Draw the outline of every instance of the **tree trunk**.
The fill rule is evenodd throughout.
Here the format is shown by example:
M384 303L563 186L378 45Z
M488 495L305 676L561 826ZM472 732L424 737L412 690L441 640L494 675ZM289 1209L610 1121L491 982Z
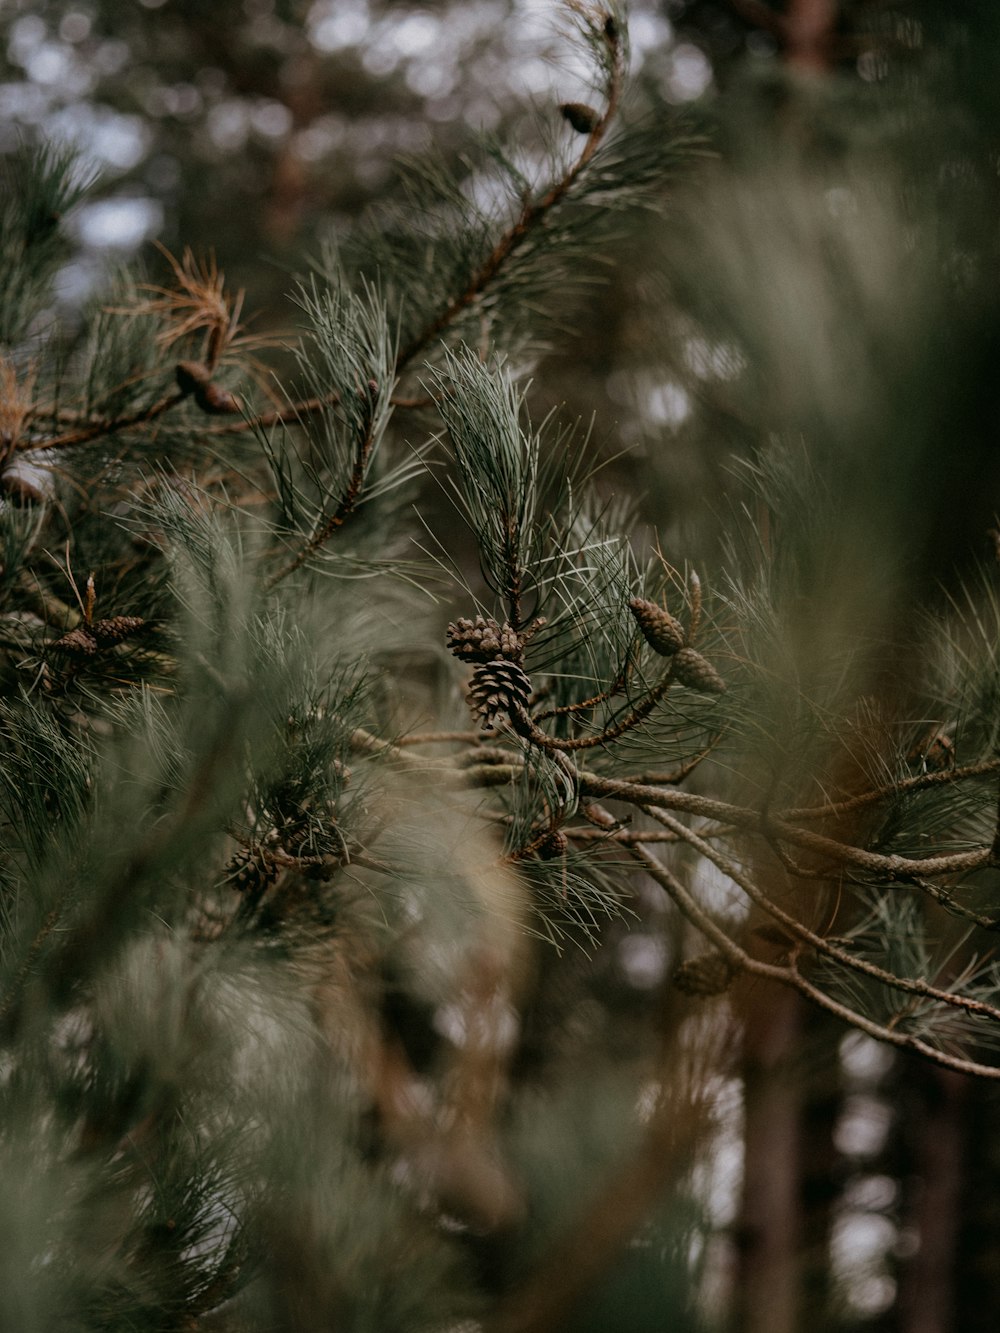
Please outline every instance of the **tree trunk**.
M800 1333L798 1252L801 1232L800 1178L800 1126L802 1095L795 1069L803 1028L802 1001L795 993L758 985L750 988L745 1007L744 1050L745 1121L745 1160L741 1223L739 1227L739 1265L735 1328L741 1333Z
M963 1140L963 1108L968 1087L966 1078L953 1072L911 1061L904 1066L906 1081L910 1088L908 1137L914 1173L908 1206L904 1205L904 1223L915 1230L920 1245L912 1259L901 1268L897 1308L899 1333L951 1333L960 1326L955 1319L957 1249L961 1224Z
M975 1081L967 1087L962 1109L965 1134L961 1186L961 1215L955 1267L955 1327L965 1333L994 1333L1000 1326L1000 1135L996 1132L1000 1118L1000 1096L996 1087L984 1081Z

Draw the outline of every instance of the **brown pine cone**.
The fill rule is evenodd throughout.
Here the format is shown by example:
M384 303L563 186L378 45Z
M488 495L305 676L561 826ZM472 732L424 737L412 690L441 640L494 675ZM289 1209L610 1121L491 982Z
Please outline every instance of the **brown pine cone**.
M93 655L98 649L97 639L83 626L79 626L61 637L50 645L51 649L77 656L86 656Z
M673 665L675 678L681 683L697 691L720 694L725 692L727 688L725 683L711 664L699 652L687 646L676 653Z
M485 663L500 659L520 664L523 660L523 638L506 622L502 627L496 620L477 615L475 621L462 617L447 626L447 643L450 651L463 662Z
M143 618L134 616L117 616L96 621L89 626L90 633L101 647L117 644L135 633L146 624Z
M552 860L562 856L567 852L569 844L566 834L560 828L550 831L538 845L536 851L541 860Z
M672 976L672 984L685 995L701 997L711 997L722 993L727 990L736 974L736 969L727 957L721 952L713 950L705 952L680 964Z
M197 405L205 412L211 414L230 414L239 412L240 404L236 396L213 382L210 369L201 362L185 361L177 364L175 368L175 379L182 394L193 397Z
M600 121L599 113L592 107L586 104L578 102L568 102L560 105L559 109L561 113L576 132L583 134L589 134L596 128Z
M647 643L658 653L665 656L672 656L684 647L684 632L680 623L665 609L646 599L635 597L629 600L629 607Z
M232 857L225 868L225 880L237 892L252 893L264 892L278 878L278 868L272 855L264 848L244 848Z
M519 710L526 711L532 690L530 679L517 663L499 659L477 666L473 673L467 697L472 712L482 718L485 727L491 727L497 714L503 712L510 714Z

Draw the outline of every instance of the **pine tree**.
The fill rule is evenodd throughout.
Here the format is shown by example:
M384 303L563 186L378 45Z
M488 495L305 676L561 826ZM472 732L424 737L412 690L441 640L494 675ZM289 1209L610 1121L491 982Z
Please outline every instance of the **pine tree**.
M72 156L49 146L10 159L0 215L0 488L2 492L0 870L2 1323L21 1329L549 1329L587 1325L580 1302L613 1273L629 1296L614 1317L697 1327L691 1237L698 1224L687 1167L711 1124L712 1009L780 984L867 1035L951 1070L994 1079L1000 979L982 953L996 927L998 597L989 563L935 607L925 595L933 543L903 541L917 486L942 474L911 400L927 351L909 357L882 288L902 220L868 175L832 187L790 132L787 160L738 180L673 285L672 301L716 336L721 310L749 369L774 389L759 417L771 444L744 467L725 567L704 584L685 553L636 532L633 512L595 485L586 431L528 413L528 370L586 296L603 250L682 175L698 209L724 198L703 136L627 114L628 22L617 4L570 0L571 38L592 64L593 98L552 107L531 154L490 141L464 179L423 161L405 181L405 204L312 262L292 294L297 330L281 352L256 335L212 257L164 254L160 278L126 271L84 311L60 311L53 286L67 253L66 220L91 184ZM648 1025L611 1068L586 1012L558 1017L547 962L568 944L600 954L631 912L687 941ZM845 288L857 309L851 337L819 349L781 321L805 310L760 278L783 217L793 267L821 239L810 297L834 313ZM961 277L936 254L918 216L901 275L922 280L913 308L965 314L949 331L981 353L993 308L969 309ZM882 376L877 403L842 392L861 331ZM923 470L888 511L882 500L907 447ZM475 578L454 532L457 512L475 550Z

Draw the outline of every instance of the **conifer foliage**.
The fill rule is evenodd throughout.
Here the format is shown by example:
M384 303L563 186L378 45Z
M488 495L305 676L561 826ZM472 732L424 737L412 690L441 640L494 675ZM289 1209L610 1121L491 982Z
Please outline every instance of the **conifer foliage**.
M525 374L570 299L582 299L609 234L632 209L656 206L705 146L679 130L622 116L629 62L626 13L612 0L568 0L571 36L593 65L593 99L554 106L530 174L523 155L490 142L465 181L425 164L407 179L408 206L326 252L293 292L296 331L278 351L254 327L211 257L161 255L160 279L125 271L84 310L64 310L52 286L68 253L64 222L91 184L77 161L57 149L25 150L9 163L0 209L0 738L0 1234L0 1325L22 1329L556 1329L683 1173L704 1122L692 1052L665 1019L643 1054L652 1106L610 1084L593 1125L579 1108L595 1089L535 1038L544 958L567 943L597 952L618 918L656 893L691 946L673 959L676 1005L704 1006L742 986L789 986L861 1032L950 1068L996 1079L1000 978L985 958L997 921L997 600L988 568L921 632L925 678L902 695L864 632L831 603L816 632L828 652L800 655L803 598L824 540L821 485L809 489L790 442L750 466L727 566L703 584L681 549L668 555L591 485L586 437L558 419L529 420ZM472 536L480 577L465 574L440 492ZM670 1263L684 1275L689 1252L674 1231ZM720 882L743 906L720 907Z

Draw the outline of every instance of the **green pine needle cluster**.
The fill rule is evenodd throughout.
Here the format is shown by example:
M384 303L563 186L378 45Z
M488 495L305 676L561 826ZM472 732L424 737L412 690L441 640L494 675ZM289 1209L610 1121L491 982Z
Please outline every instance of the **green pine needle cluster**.
M292 295L293 332L274 370L213 261L161 256L165 278L119 274L93 305L62 319L52 284L69 251L63 224L89 181L61 148L13 156L0 205L0 1130L0 1324L25 1330L364 1328L536 1327L523 1307L575 1200L616 1152L654 1153L650 1206L681 1179L705 1122L671 1055L677 1035L656 1029L634 1055L660 1100L643 1119L610 1075L586 1090L622 1131L570 1166L562 1209L541 1149L559 1132L550 1109L582 1095L564 1053L597 1041L570 1024L539 1053L546 958L599 952L644 914L668 923L673 963L682 934L723 955L735 985L787 985L866 1034L961 1071L996 1079L1000 984L986 957L998 919L997 743L1000 598L992 565L937 599L902 574L927 548L903 542L904 509L895 505L879 544L869 494L891 465L859 453L857 432L918 431L906 374L884 380L878 400L840 402L814 342L793 374L798 294L767 283L756 187L744 183L723 226L707 228L704 290L673 289L709 331L735 299L731 330L753 375L775 376L767 448L739 468L723 561L700 575L595 477L588 434L552 415L531 423L528 371L600 271L611 235L663 201L666 183L703 167L700 135L624 121L628 19L621 6L571 0L575 38L592 59L594 108L547 123L529 175L516 148L490 143L458 179L436 162L408 176L404 206L326 253ZM817 219L809 181L783 217L828 318L854 314L877 360L888 304L855 220ZM684 1267L684 1209L662 1249L673 1282ZM854 203L894 230L892 211L860 190ZM722 881L743 906L724 912L705 886ZM680 639L650 635L654 615L670 616ZM532 1131L530 1108L548 1086L553 1099ZM504 646L484 655L462 633Z

